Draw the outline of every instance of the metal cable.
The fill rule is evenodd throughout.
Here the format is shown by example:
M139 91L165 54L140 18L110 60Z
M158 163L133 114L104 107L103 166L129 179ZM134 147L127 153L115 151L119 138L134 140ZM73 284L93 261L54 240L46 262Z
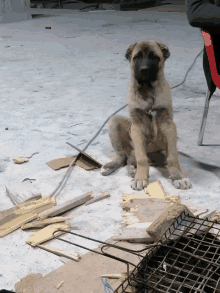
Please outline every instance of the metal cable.
M55 189L50 195L52 197L53 195L55 199L61 192L67 183L73 169L72 167L73 167L81 155L81 153L79 153L73 160L69 166L65 174L59 184ZM98 131L94 136L87 144L84 148L83 150L84 152L95 139L99 134L105 125L109 120L112 117L120 111L124 109L124 108L128 106L128 104L126 104L120 108L108 117L102 125ZM201 54L203 52L203 48L199 54L198 54L189 68L186 73L183 82L173 87L170 88L173 89L183 84L186 80L187 75L194 65L197 59Z

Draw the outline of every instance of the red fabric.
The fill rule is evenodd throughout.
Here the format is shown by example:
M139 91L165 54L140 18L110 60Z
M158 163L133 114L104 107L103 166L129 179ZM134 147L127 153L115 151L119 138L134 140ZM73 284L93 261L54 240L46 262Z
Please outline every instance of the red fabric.
M207 53L210 67L211 73L212 78L215 85L220 89L220 75L218 74L216 65L214 51L211 36L209 33L202 31L202 32L204 39Z

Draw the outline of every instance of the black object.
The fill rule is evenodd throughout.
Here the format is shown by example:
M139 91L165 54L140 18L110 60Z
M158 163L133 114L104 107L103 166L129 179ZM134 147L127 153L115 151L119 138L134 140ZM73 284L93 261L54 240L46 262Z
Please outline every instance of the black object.
M45 29L51 29L51 27L45 27Z
M14 291L10 291L3 289L1 291L0 289L0 293L17 293Z

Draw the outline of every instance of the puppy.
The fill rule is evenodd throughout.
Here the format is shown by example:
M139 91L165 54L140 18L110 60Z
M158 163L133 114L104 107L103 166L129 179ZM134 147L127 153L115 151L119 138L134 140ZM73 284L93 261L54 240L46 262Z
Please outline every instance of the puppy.
M177 132L175 123L173 121L172 95L170 87L164 76L164 65L166 60L170 55L169 49L164 44L154 41L140 41L131 44L127 50L125 56L130 63L131 71L131 79L129 87L129 98L128 100L130 117L115 116L110 119L109 128L109 134L110 140L115 152L114 161L106 164L102 168L101 173L105 176L110 174L122 166L128 164L130 176L134 178L130 186L135 190L141 190L149 184L149 155L153 153L161 157L162 153L165 158L164 164L166 164L174 186L181 189L187 189L192 186L188 178L184 178L180 168L177 146Z

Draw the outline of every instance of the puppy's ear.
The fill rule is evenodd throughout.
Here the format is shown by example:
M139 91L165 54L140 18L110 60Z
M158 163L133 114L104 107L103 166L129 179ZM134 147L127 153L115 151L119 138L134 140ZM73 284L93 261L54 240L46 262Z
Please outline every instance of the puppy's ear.
M160 48L163 54L163 56L165 60L169 58L170 56L170 52L168 48L168 47L160 42L156 42L157 44Z
M132 52L137 43L138 42L133 42L128 48L125 54L125 56L129 61L130 63L131 59Z

